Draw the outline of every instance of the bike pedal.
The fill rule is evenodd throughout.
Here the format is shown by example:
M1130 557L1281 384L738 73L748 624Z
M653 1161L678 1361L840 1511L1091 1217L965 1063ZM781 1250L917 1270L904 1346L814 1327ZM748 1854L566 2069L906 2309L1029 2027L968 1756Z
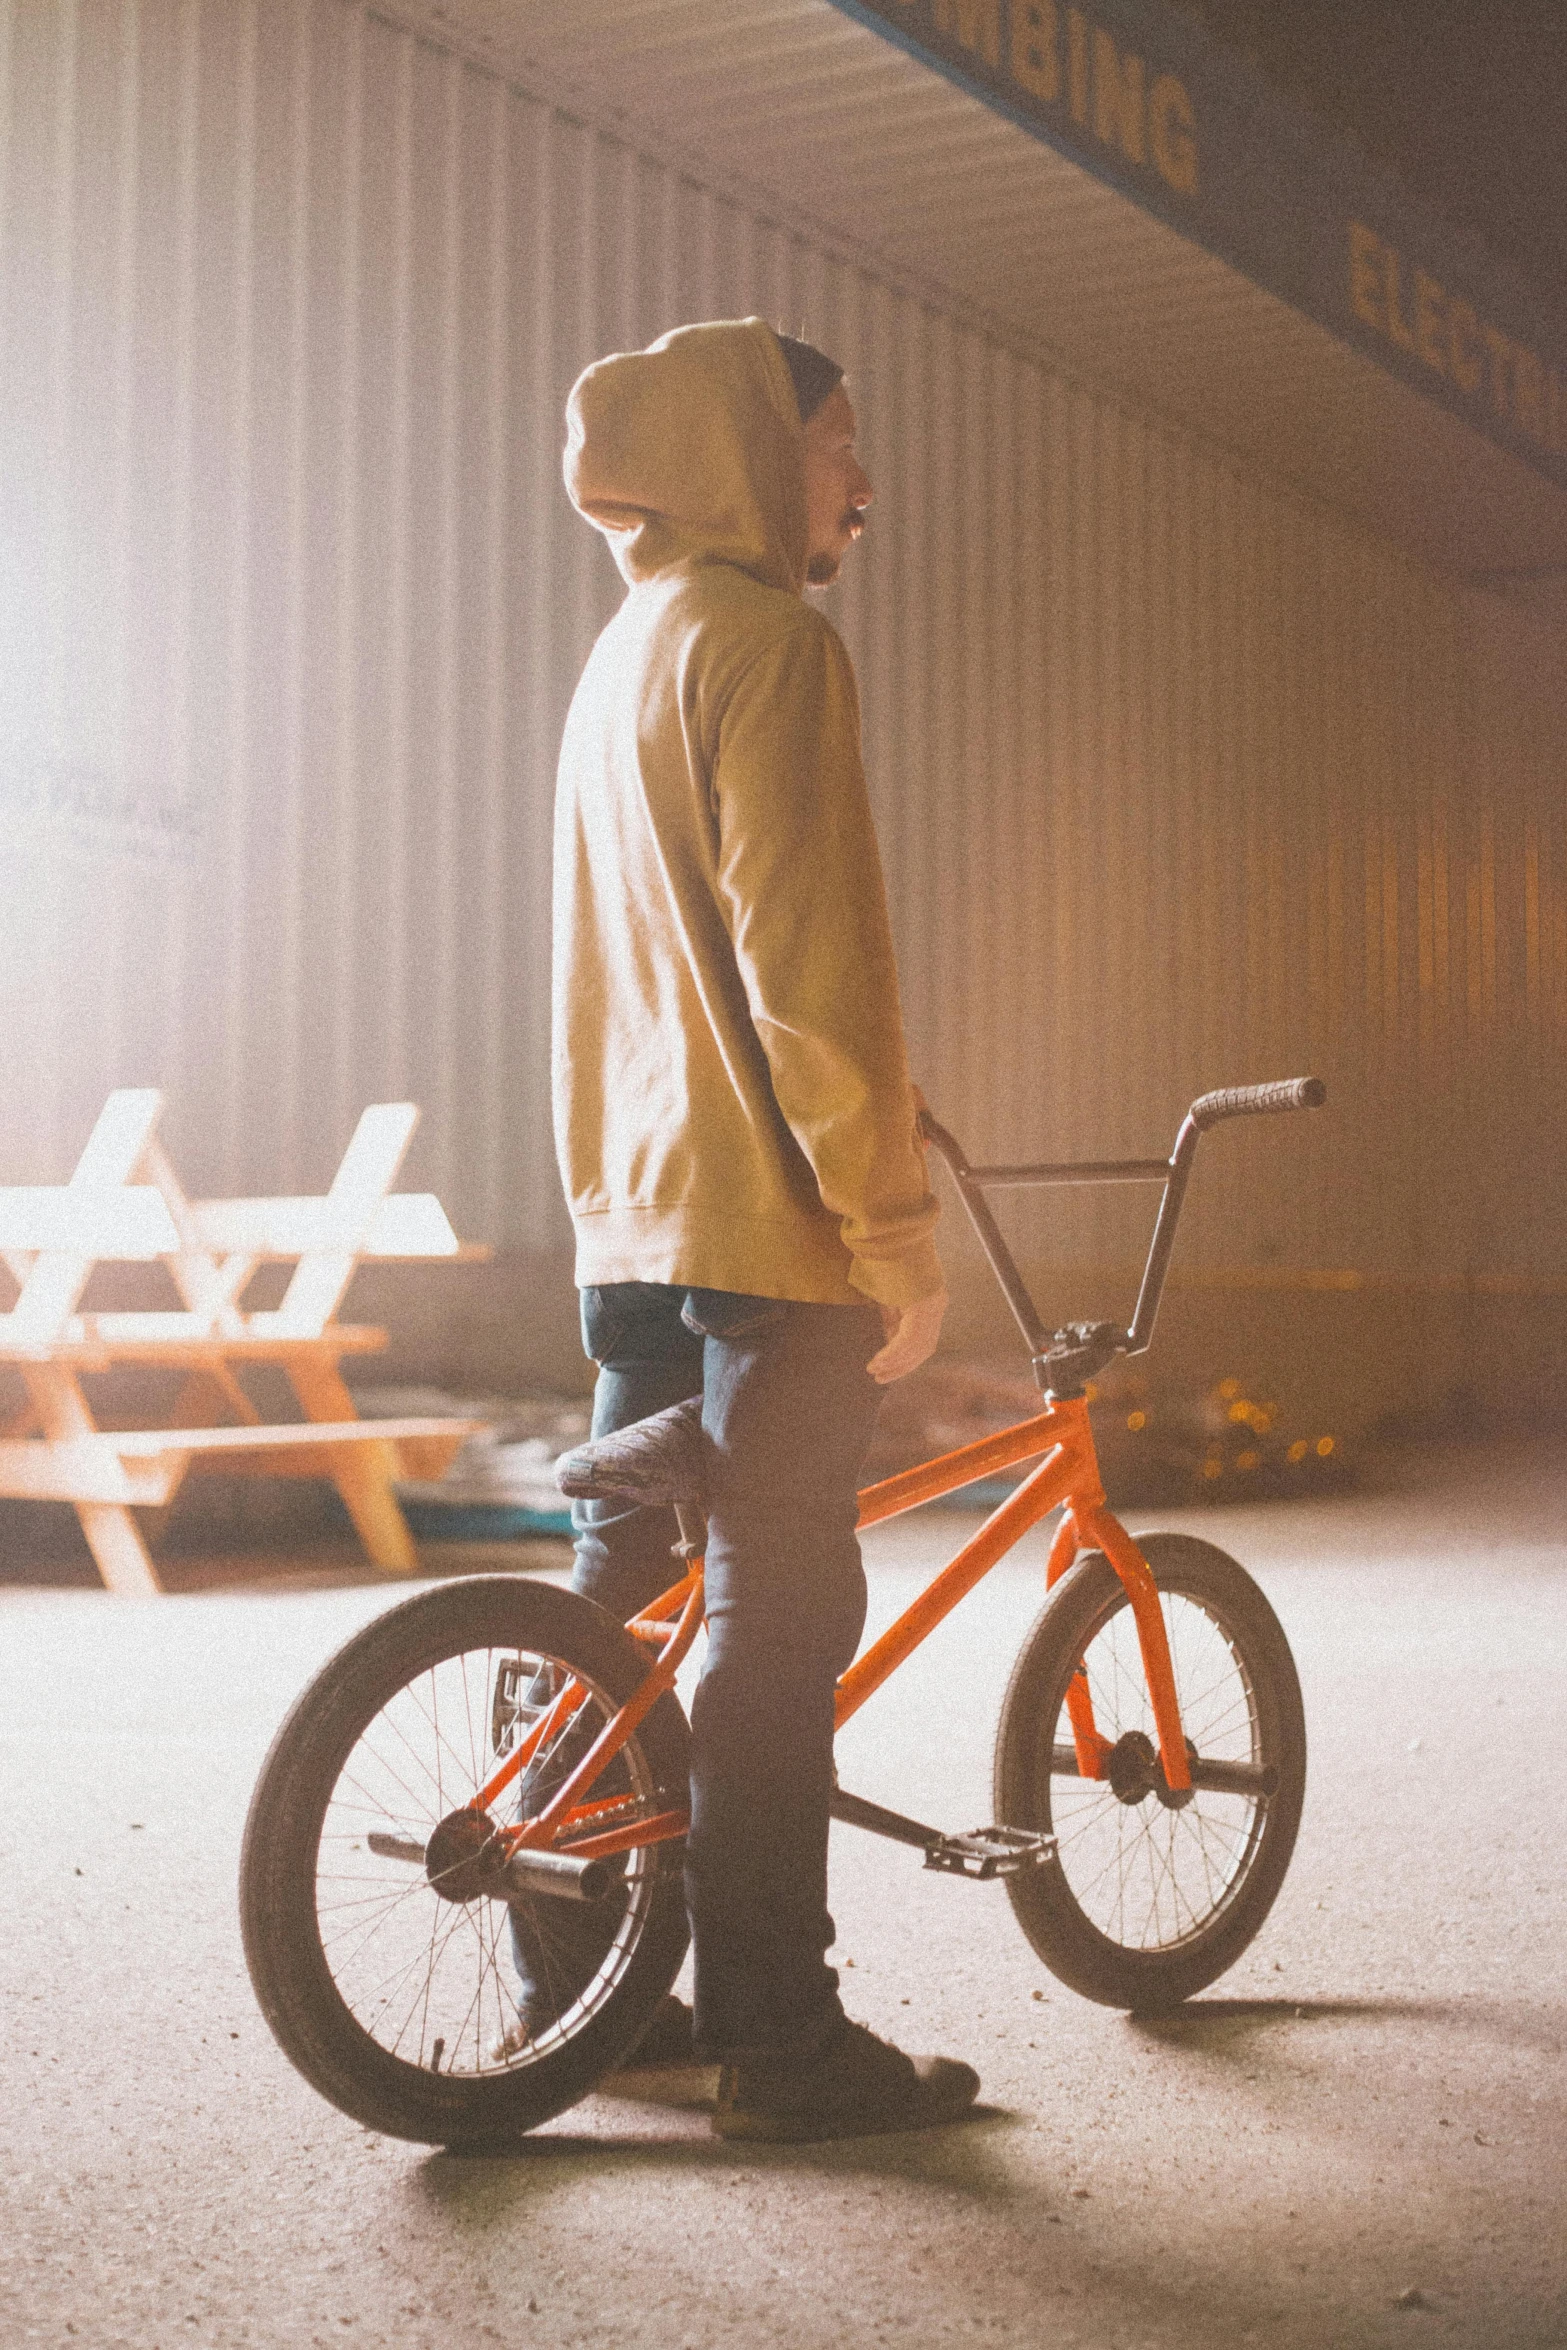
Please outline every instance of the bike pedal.
M943 1836L925 1848L924 1867L980 1880L1010 1875L1044 1863L1055 1856L1058 1841L1054 1836L1001 1826L990 1826L964 1834Z

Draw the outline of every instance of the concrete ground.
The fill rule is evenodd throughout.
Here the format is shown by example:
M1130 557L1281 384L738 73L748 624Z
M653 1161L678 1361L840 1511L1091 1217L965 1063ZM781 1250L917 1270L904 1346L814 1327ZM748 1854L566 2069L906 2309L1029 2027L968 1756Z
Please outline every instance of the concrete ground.
M1172 2021L1140 2024L1069 1995L1034 1960L1000 1890L927 1875L909 1853L836 1829L833 1892L850 2010L892 2037L970 2058L984 2074L983 2109L968 2125L913 2137L749 2153L713 2141L700 2114L590 2100L506 2159L460 2160L371 2136L320 2102L283 2060L252 2004L239 1948L233 1883L246 1798L273 1728L306 1675L389 1596L330 1570L134 1607L85 1590L0 1590L0 1872L7 2027L0 2063L0 2342L130 2346L547 2345L1017 2344L1115 2350L1447 2344L1502 2350L1567 2344L1567 1923L1561 1842L1567 1807L1567 1468L1553 1445L1517 1445L1409 1463L1397 1492L1175 1518L1248 1562L1279 1610L1299 1660L1313 1750L1306 1816L1290 1878L1261 1937L1229 1977ZM989 1744L1006 1669L1041 1595L1037 1541L983 1585L840 1741L845 1784L956 1827L988 1818ZM879 1530L868 1542L875 1621L888 1620L964 1522L931 1515Z

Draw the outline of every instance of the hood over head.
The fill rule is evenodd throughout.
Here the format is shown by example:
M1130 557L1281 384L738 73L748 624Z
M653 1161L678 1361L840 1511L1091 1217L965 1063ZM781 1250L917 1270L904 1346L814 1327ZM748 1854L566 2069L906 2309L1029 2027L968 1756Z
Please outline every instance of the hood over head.
M769 585L799 594L804 584L808 546L802 427L794 387L777 336L764 320L753 319L696 324L671 331L642 352L609 356L586 369L568 396L564 478L573 506L607 536L621 573L633 586L683 562L729 562Z

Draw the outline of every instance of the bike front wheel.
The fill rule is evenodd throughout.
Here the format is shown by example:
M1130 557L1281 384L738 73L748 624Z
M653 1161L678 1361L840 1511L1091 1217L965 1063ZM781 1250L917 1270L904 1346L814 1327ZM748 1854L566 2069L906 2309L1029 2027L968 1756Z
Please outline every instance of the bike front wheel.
M1252 1941L1279 1891L1294 1845L1304 1796L1306 1743L1299 1684L1284 1632L1262 1592L1234 1559L1202 1540L1167 1532L1138 1538L1159 1590L1188 1750L1223 1784L1199 1784L1183 1799L1165 1786L1134 1618L1125 1589L1103 1553L1086 1554L1055 1586L1020 1655L1003 1703L994 1768L997 1820L1058 1838L1053 1860L1007 1880L1014 1911L1034 1950L1066 1985L1103 2004L1147 2013L1175 2006L1225 1972ZM1077 1673L1085 1673L1097 1728L1112 1748L1107 1777L1080 1777L1066 1698Z
M469 2149L503 2145L577 2101L634 2046L677 1974L688 1941L678 1841L637 1848L610 1863L592 1904L526 1888L500 1875L470 1802L514 1744L545 1716L546 1737L497 1805L496 1824L512 1825L536 1812L647 1673L648 1655L606 1612L571 1592L519 1578L481 1578L426 1592L393 1609L351 1640L304 1691L276 1737L252 1799L241 1859L241 1918L247 1962L260 2007L286 2054L319 2092L367 2127L406 2139ZM615 1827L688 1803L688 1728L675 1699L664 1695L590 1790Z

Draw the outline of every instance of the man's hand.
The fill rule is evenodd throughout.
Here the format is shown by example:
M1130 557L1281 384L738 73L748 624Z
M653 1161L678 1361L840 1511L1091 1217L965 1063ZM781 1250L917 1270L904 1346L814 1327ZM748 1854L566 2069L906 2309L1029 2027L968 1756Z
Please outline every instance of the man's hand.
M890 1384L915 1370L933 1354L937 1345L948 1300L945 1289L906 1307L880 1306L887 1341L867 1365L868 1373L880 1384Z

